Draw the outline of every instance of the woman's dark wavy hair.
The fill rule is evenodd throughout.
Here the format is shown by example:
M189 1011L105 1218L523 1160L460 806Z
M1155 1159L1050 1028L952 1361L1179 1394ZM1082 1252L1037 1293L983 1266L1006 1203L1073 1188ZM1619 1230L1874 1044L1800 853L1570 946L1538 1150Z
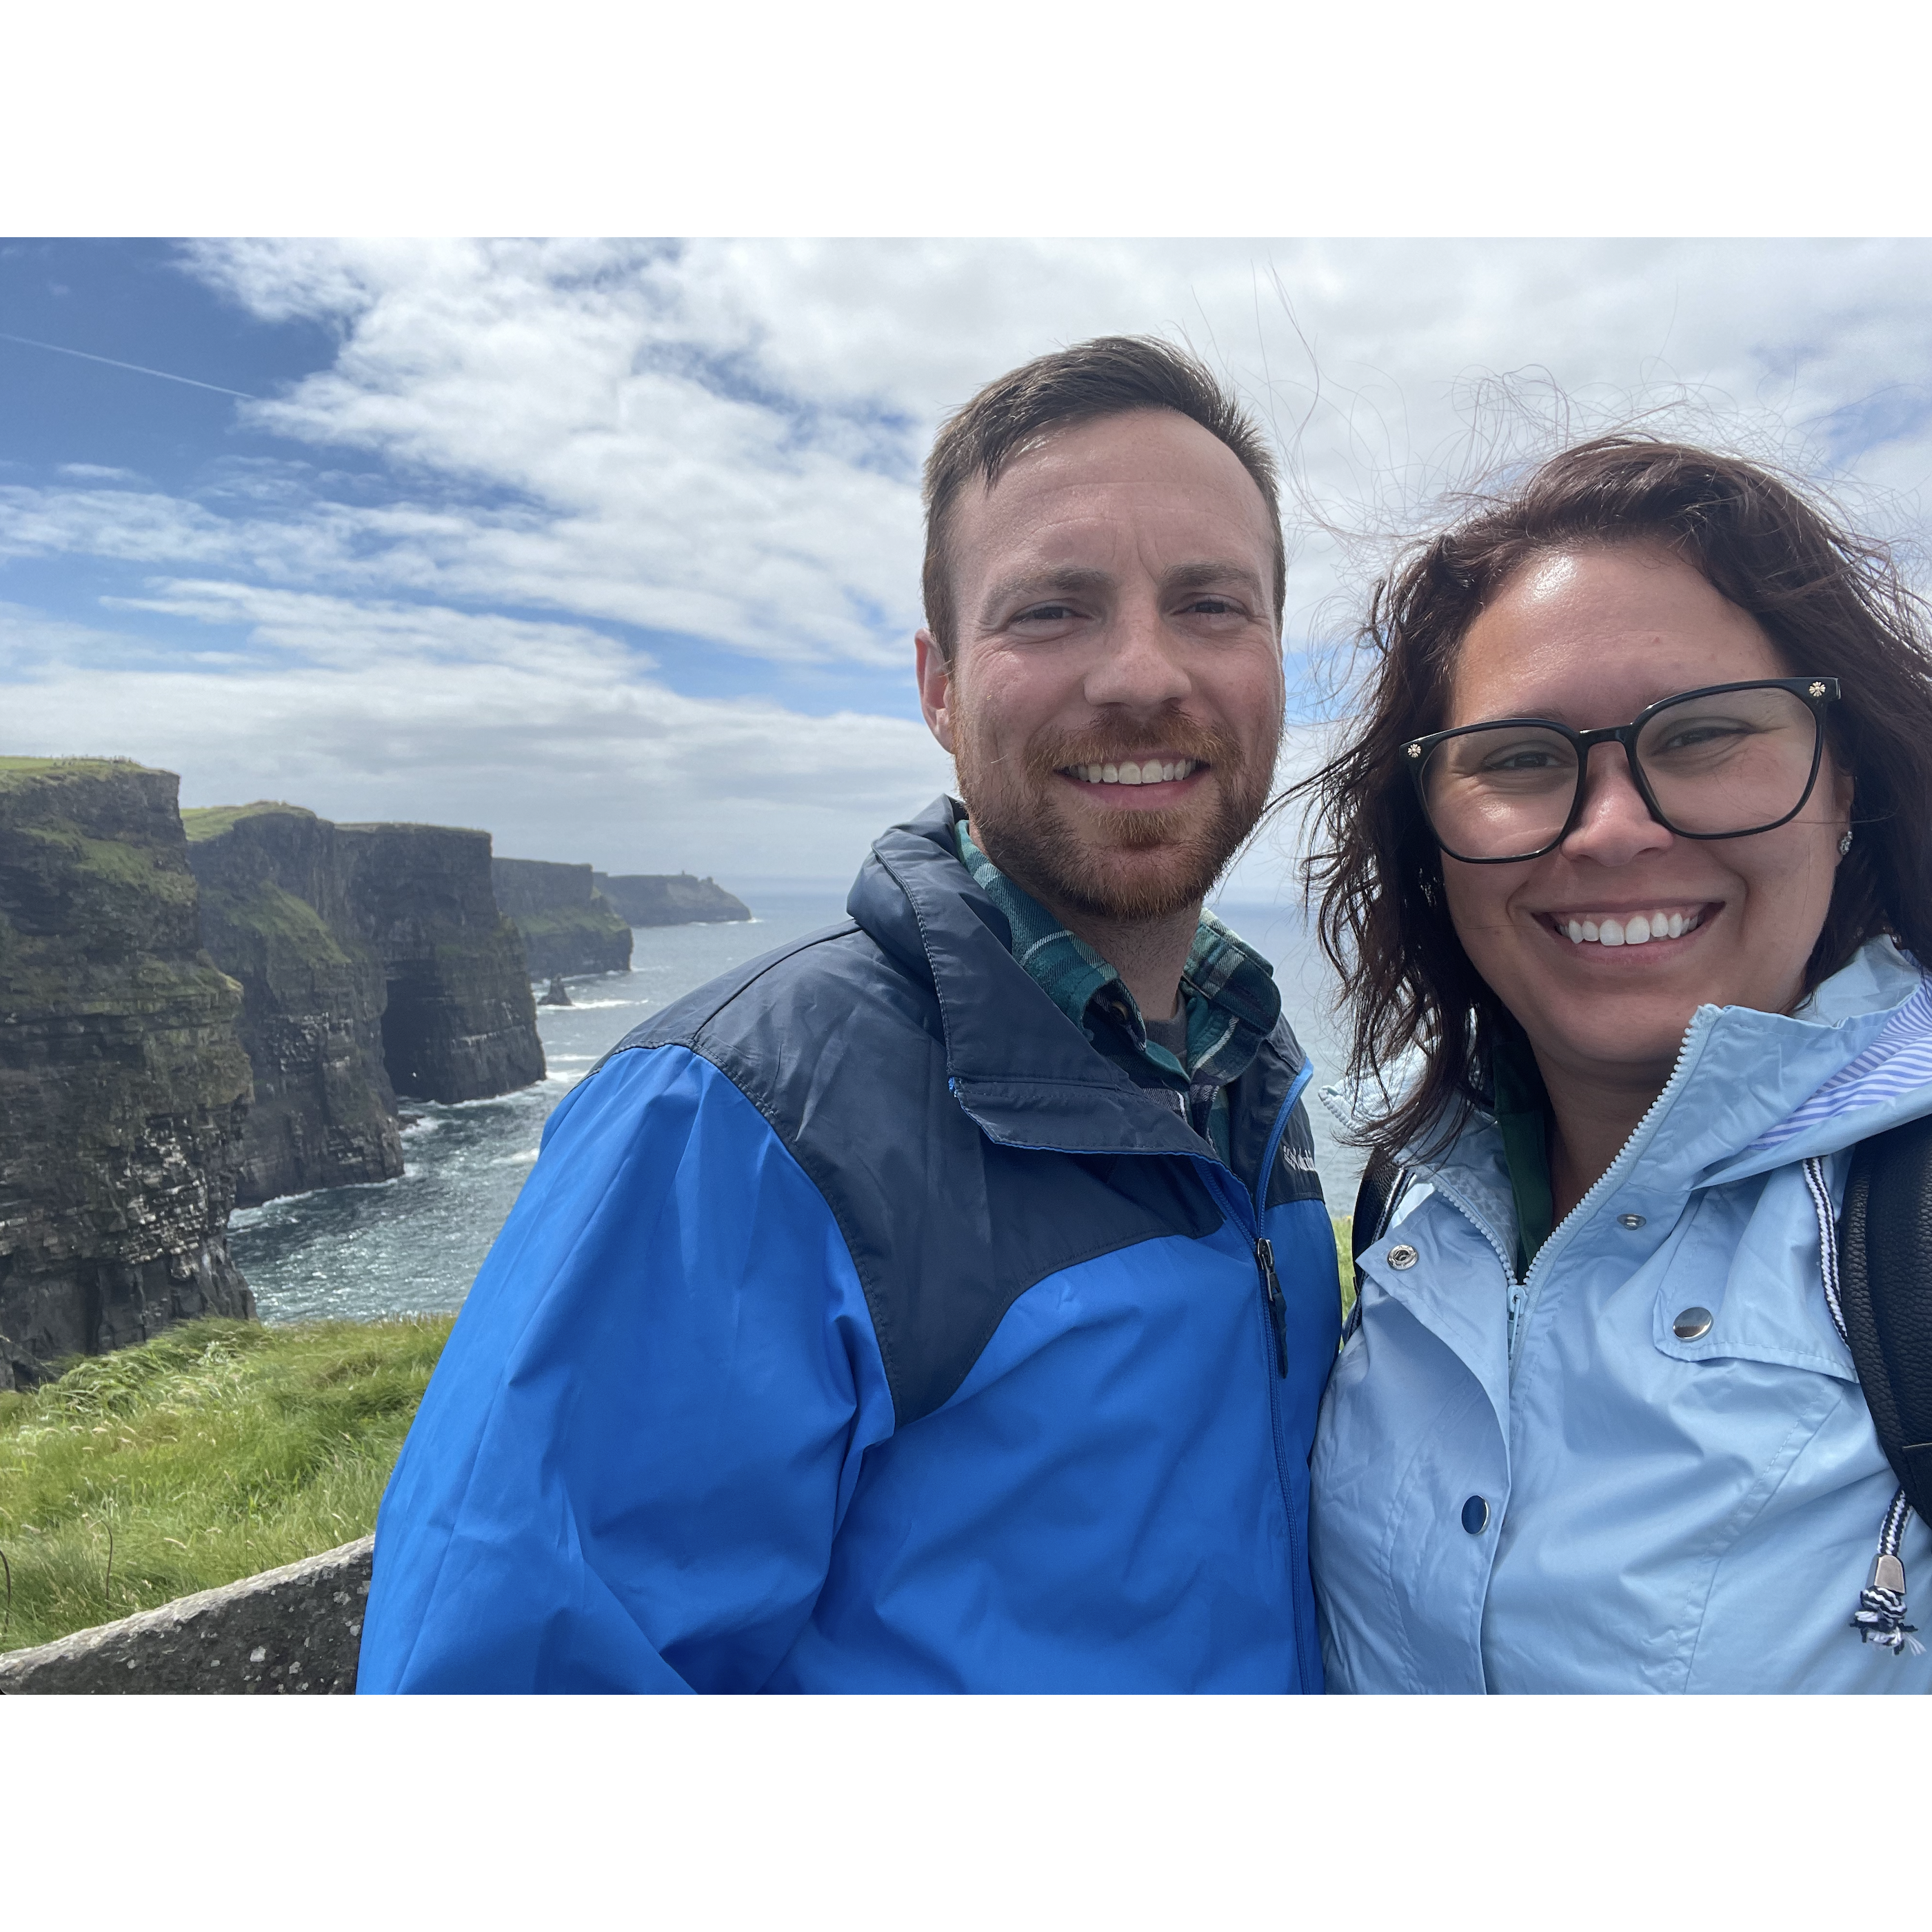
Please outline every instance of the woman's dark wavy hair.
M1381 658L1365 728L1348 748L1287 795L1312 809L1316 842L1304 876L1311 898L1319 891L1318 939L1352 995L1352 1074L1387 1098L1360 1137L1385 1152L1445 1144L1485 1093L1492 1047L1508 1015L1469 962L1452 926L1442 886L1442 860L1402 766L1402 746L1444 724L1455 656L1472 622L1514 572L1539 554L1576 547L1648 544L1667 548L1760 625L1795 675L1836 676L1843 694L1828 715L1832 752L1854 778L1854 844L1840 866L1826 920L1808 964L1807 990L1837 970L1867 939L1887 932L1921 962L1932 962L1932 647L1924 604L1904 584L1888 548L1852 533L1836 515L1762 467L1688 445L1611 435L1570 448L1451 528L1414 548L1376 587L1360 638ZM1398 1062L1419 1049L1423 1076L1392 1093Z

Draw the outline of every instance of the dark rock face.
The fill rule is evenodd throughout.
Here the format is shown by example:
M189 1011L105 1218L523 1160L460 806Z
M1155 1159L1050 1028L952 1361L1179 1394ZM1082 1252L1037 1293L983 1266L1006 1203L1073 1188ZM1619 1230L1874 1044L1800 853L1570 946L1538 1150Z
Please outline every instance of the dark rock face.
M630 925L593 886L591 866L494 857L491 868L496 902L514 924L523 940L529 972L535 979L628 970L632 944Z
M748 920L752 916L748 907L708 878L699 879L690 875L610 875L593 874L594 884L632 926L646 926Z
M297 807L266 804L184 812L189 861L200 886L201 937L218 966L242 982L245 998L239 1033L254 1072L254 1102L246 1125L236 1189L238 1205L316 1189L392 1179L404 1170L394 1098L382 1060L383 965L357 932L348 901L334 826Z
M188 865L174 775L112 761L0 758L0 1388L37 1378L46 1359L144 1340L176 1321L207 1313L252 1316L253 1298L228 1254L226 1232L251 1082L236 1027L242 993L200 949L196 880Z
M35 1648L0 1656L0 1694L346 1694L355 1690L362 1620L371 1576L374 1540L370 1536L320 1555Z
M446 1102L494 1096L542 1080L546 1071L529 976L518 930L499 910L492 890L489 834L479 831L403 824L338 826L337 843L356 931L383 963L388 996L382 1020L384 1063L397 1094Z

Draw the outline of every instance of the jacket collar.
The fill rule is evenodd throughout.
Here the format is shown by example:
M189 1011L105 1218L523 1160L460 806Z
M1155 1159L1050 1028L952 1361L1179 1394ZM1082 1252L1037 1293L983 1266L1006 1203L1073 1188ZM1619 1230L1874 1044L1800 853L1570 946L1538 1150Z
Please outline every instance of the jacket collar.
M1213 1150L1178 1114L1138 1088L1099 1052L1012 956L1007 920L973 879L958 857L953 832L964 808L944 795L916 818L886 832L876 842L848 896L848 913L901 966L934 988L944 1032L950 1088L962 1108L993 1141L1012 1146L1094 1153L1164 1153L1210 1157Z
M1671 1080L1619 1157L1628 1187L1652 1184L1666 1190L1730 1183L1816 1154L1834 1153L1886 1128L1932 1112L1932 982L1887 939L1871 940L1791 1016L1739 1007L1700 1006L1689 1024ZM1514 1209L1498 1130L1491 1116L1479 1112L1444 1154L1410 1162L1498 1230L1514 1230ZM1332 1111L1353 1124L1354 1097L1340 1085L1322 1094Z

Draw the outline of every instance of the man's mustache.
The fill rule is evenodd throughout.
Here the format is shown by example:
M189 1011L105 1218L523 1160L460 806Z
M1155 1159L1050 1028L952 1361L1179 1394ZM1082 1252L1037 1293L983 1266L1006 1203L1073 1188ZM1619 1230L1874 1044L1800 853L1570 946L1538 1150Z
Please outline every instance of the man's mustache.
M1066 767L1090 764L1114 764L1133 760L1149 751L1214 766L1228 774L1239 769L1243 761L1238 742L1229 734L1191 721L1171 718L1138 725L1098 725L1085 730L1037 741L1028 748L1025 763L1030 774L1041 779Z

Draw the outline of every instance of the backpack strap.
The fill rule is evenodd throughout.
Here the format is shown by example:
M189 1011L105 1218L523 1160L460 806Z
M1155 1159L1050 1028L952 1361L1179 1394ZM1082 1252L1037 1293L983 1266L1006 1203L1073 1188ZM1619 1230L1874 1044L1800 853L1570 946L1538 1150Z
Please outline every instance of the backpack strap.
M1908 1123L1860 1142L1852 1153L1840 1224L1838 1285L1846 1339L1881 1446L1911 1505L1922 1520L1932 1523L1932 1116Z
M1411 1178L1412 1170L1400 1166L1378 1149L1371 1154L1360 1180L1354 1203L1351 1232L1352 1261L1358 1261L1361 1255L1388 1232L1389 1223Z

